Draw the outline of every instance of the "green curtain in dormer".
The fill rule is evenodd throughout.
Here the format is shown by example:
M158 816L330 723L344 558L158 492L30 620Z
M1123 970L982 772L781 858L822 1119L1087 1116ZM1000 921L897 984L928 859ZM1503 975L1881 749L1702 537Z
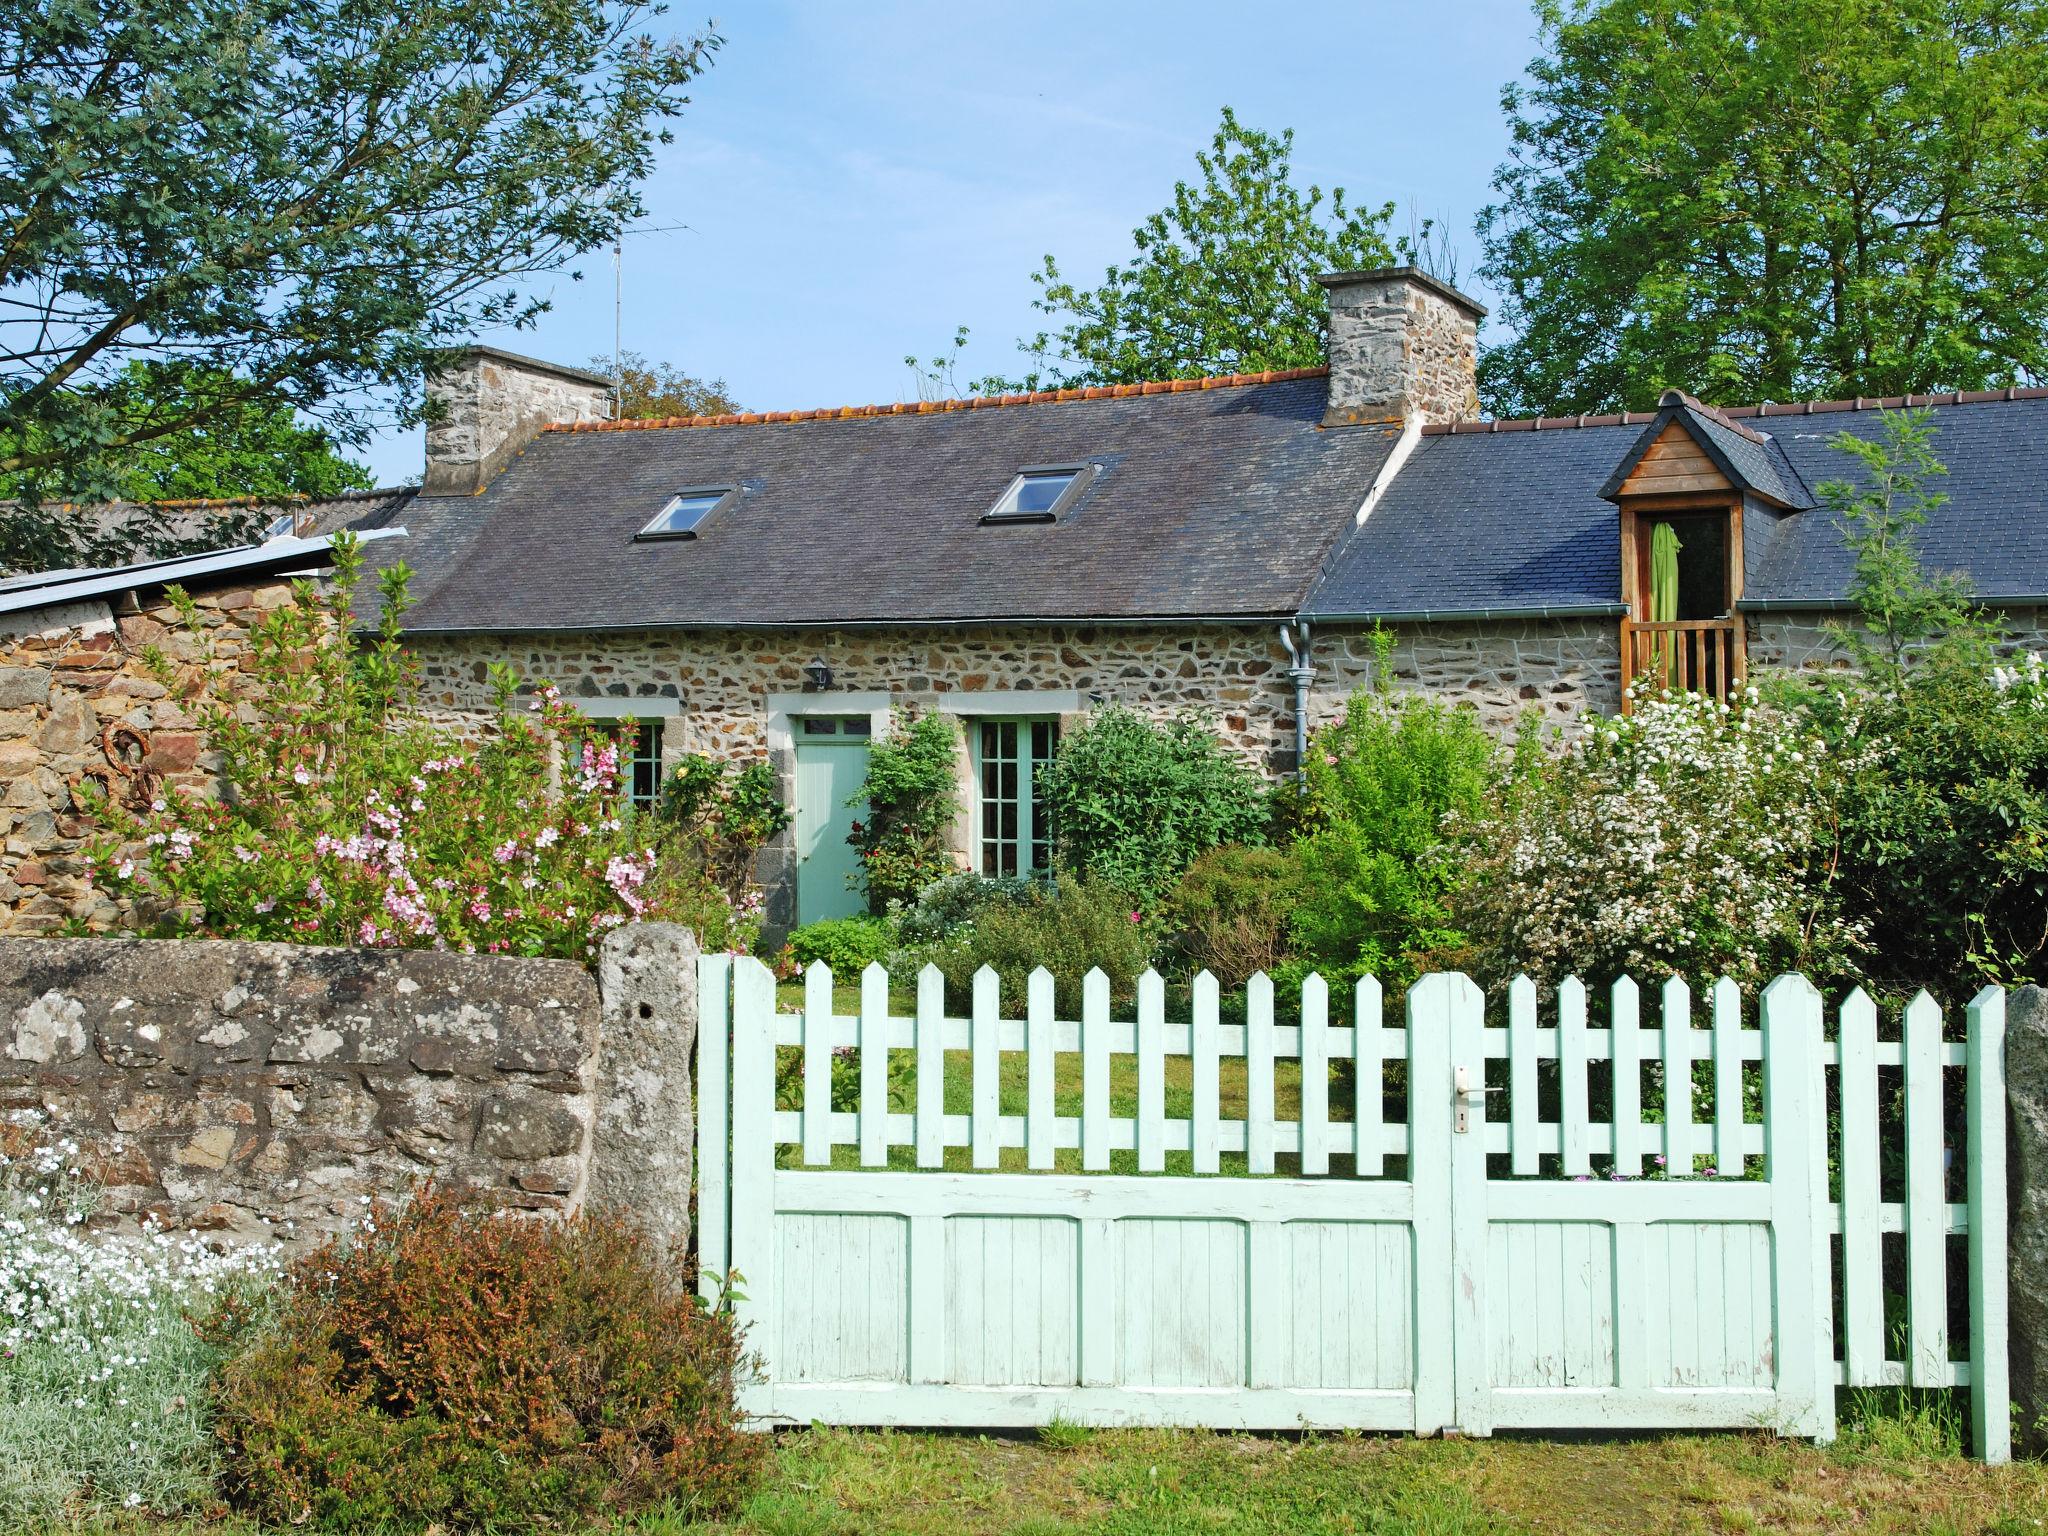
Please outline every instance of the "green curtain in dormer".
M1678 618L1679 598L1679 553L1682 546L1673 525L1667 522L1658 522L1653 527L1651 537L1648 619L1652 622L1672 622Z

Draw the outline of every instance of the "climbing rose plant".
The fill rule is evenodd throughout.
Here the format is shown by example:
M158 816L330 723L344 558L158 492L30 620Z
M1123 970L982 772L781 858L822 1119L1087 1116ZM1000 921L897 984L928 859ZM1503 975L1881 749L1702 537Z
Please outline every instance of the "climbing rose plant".
M96 880L113 895L131 899L145 926L169 935L460 951L588 959L605 930L643 915L658 853L623 813L618 750L549 685L523 701L510 671L497 671L498 719L474 739L418 713L416 665L398 642L408 574L401 564L380 576L380 627L368 645L351 640L349 622L363 561L354 540L337 539L331 583L295 582L291 601L254 625L239 668L226 666L206 639L203 617L182 592L170 594L196 642L198 664L175 665L159 651L147 655L153 672L199 722L219 760L220 796L165 786L139 811L103 800L95 808L108 830L92 850Z

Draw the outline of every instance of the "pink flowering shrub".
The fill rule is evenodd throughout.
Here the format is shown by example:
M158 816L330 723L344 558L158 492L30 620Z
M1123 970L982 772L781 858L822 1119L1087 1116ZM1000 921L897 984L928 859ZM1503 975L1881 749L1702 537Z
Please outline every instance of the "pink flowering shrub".
M624 814L618 752L551 685L520 701L510 672L498 673L499 718L474 739L417 712L414 663L397 641L408 576L402 565L382 573L380 628L367 646L351 640L348 626L362 561L353 540L341 539L332 584L296 583L292 601L256 624L238 672L206 660L193 677L151 657L164 685L184 694L217 757L223 792L215 798L167 787L141 812L104 802L95 807L107 831L93 851L95 878L115 895L129 897L146 925L166 934L343 945L452 948L460 951L588 959L605 930L646 914L657 857L646 827ZM189 627L204 640L199 612L174 592Z

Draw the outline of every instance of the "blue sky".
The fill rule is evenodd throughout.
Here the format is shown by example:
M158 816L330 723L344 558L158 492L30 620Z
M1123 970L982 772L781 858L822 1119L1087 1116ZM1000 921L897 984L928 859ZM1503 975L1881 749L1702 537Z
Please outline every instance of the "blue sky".
M1466 287L1485 302L1472 223L1507 144L1498 91L1534 54L1534 24L1525 0L1365 0L1354 4L1070 3L755 3L716 17L727 45L701 80L645 192L649 225L689 228L628 238L624 277L626 347L725 381L748 408L785 409L915 398L903 355L938 351L961 323L973 331L959 378L1014 367L1016 339L1038 329L1029 275L1048 251L1078 280L1129 253L1131 228L1165 203L1228 104L1255 127L1296 130L1296 180L1343 186L1354 200L1439 219L1451 229ZM536 329L478 338L552 360L580 363L611 351L613 291L609 253L592 253L578 283L564 274L536 285L555 306ZM416 431L379 440L366 455L384 484L418 475L422 448ZM688 0L660 25L690 26Z

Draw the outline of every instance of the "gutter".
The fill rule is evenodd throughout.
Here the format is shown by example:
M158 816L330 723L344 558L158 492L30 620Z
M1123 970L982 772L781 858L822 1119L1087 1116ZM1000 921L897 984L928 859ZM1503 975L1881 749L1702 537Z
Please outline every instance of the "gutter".
M1344 612L1330 611L1303 612L1302 619L1324 623L1406 623L1452 621L1477 621L1512 618L1569 618L1622 617L1627 611L1625 604L1616 601L1607 603L1553 604L1453 609L1421 609L1410 611L1381 610Z
M1270 623L1290 623L1298 616L1290 611L1270 611L1262 613L1214 614L1165 614L1133 616L1045 615L1030 614L983 618L953 618L911 617L847 620L741 620L654 618L624 623L567 623L532 625L408 625L405 634L443 636L539 635L598 633L641 633L653 631L762 631L795 630L815 631L890 630L912 628L1004 628L1055 625L1074 627L1140 628L1167 625L1208 625L1239 628L1262 628Z
M1745 599L1738 600L1735 609L1739 613L1806 612L1854 612L1856 604L1848 599L1797 598L1775 599ZM1975 596L1976 604L1986 608L2048 607L2048 594L1987 594L1979 592Z

